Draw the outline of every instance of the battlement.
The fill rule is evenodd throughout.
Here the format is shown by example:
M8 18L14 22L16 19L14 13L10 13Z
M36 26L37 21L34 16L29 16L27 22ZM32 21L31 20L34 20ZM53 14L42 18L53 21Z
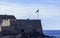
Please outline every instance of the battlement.
M11 15L0 15L0 19L16 19L15 16Z

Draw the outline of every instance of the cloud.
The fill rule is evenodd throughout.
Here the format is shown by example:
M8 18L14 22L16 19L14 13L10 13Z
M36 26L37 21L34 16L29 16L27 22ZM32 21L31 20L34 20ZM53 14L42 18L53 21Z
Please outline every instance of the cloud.
M42 25L44 30L50 29L48 30L53 29L60 29L59 25L60 26L59 24L60 22L59 18L60 20L60 7L55 5L49 4L50 5L46 4L22 4L12 3L4 2L0 2L0 14L10 14L8 15L12 14L10 15L16 15L14 16L18 19L27 19L28 18L33 19L37 19L37 14L35 12L38 8L39 10L40 14L39 12L40 18L42 21ZM50 3L51 3L51 2L50 1ZM53 2L52 1L52 3L53 3Z
M60 21L59 19L60 19L58 16L53 16L55 17L44 18L42 19L42 23L43 29L48 30L52 30L50 29L55 30L59 30L60 28L60 23L59 25Z

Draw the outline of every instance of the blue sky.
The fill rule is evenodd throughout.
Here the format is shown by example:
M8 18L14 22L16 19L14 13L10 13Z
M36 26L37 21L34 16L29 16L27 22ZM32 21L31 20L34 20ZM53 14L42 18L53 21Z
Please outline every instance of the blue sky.
M16 15L14 16L18 19L27 19L28 18L33 19L37 19L37 14L34 12L38 9L39 9L39 13L40 11L39 16L40 18L42 23L43 29L44 30L60 30L60 23L59 25L60 21L60 0L0 0L0 14L5 14L12 15Z

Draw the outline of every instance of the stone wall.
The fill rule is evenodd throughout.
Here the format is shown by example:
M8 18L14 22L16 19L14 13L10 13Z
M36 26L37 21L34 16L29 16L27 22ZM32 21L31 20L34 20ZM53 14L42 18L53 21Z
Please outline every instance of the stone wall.
M41 23L41 20L23 20L19 19L21 20L11 19L10 22L10 26L2 26L2 32L6 31L10 32L9 31L13 33L15 33L15 32L19 34L20 33L24 31L24 32L28 33L34 31L32 30L36 30L38 32L43 34Z
M23 28L25 32L30 32L34 30L38 31L38 32L42 33L42 29L41 20L23 20L19 19L21 20L12 20L10 21L11 25L11 27L15 27L16 31L21 32L21 31Z

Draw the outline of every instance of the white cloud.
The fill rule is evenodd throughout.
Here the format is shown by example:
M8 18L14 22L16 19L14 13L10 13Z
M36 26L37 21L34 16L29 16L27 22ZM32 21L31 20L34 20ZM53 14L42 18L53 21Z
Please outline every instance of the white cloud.
M13 4L9 4L5 3L4 5L4 3L2 4L0 3L1 4L0 7L0 14L9 14L14 15L19 19L24 18L37 19L37 16L35 12L39 7L40 11L40 18L42 21L42 23L43 29L60 29L59 25L60 27L59 23L60 23L59 17L60 15L60 11L59 7L54 6L56 5L46 5L40 4L42 5L39 4L35 4L37 5L33 4L29 5L30 6L26 5L20 5L16 4L18 5ZM56 23L57 23L57 24L56 25ZM56 26L53 26L54 25ZM53 27L54 27L55 28L53 28Z

